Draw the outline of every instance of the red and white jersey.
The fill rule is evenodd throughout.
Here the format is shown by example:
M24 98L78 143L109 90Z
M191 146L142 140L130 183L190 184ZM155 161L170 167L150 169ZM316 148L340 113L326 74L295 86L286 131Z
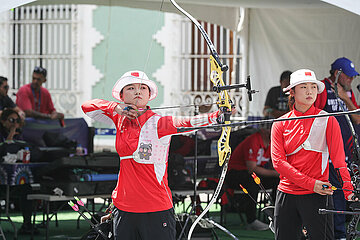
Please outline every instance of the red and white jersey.
M256 165L262 167L267 164L270 160L270 146L265 147L264 142L259 131L249 136L236 147L234 151L231 155L229 162L229 170L233 169L236 170L247 170L246 161L251 161L256 162Z
M278 189L286 193L298 195L314 193L313 189L316 180L328 182L329 176L328 160L324 170L323 154L322 152L306 150L305 148L297 149L308 139L310 131L314 121L314 117L310 119L303 119L279 122L275 122L272 127L271 140L271 155L274 168L280 175L280 182ZM353 189L345 161L345 157L342 138L340 128L337 120L333 117L329 117L327 122L326 133L326 138L327 146L330 158L335 168L338 168L344 185L343 189ZM294 109L280 118L299 117L309 115L318 115L321 110L312 106L305 114ZM352 193L349 191L344 191L345 198Z
M140 213L162 211L172 208L172 198L171 192L168 186L167 175L167 163L168 149L171 135L178 134L177 127L189 127L206 125L215 123L218 116L218 112L193 117L181 118L177 118L170 116L159 116L149 109L136 119L131 120L116 113L114 110L118 103L99 99L95 99L85 102L82 106L84 113L94 119L107 123L112 122L117 129L115 146L116 150L120 157L120 168L117 185L112 194L113 202L116 207L123 211Z

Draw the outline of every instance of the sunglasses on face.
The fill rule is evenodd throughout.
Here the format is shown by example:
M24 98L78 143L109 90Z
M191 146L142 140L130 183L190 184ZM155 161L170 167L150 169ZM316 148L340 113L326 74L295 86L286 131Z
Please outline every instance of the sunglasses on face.
M4 87L3 85L3 89L8 90L9 89L9 85L5 85Z
M36 66L33 71L35 73L42 74L45 78L47 74L47 70L46 69L39 66Z
M19 123L22 121L18 118L8 118L8 121L11 123L16 123L14 122Z

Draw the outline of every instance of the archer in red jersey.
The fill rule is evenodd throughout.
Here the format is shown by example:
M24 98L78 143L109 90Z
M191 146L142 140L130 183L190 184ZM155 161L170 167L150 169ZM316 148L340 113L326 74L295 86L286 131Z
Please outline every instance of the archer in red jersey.
M207 114L184 118L177 118L170 116L161 116L155 113L146 105L157 96L157 85L141 71L131 71L124 74L113 87L112 96L123 103L96 99L85 102L82 107L85 114L97 120L114 124L117 130L116 137L116 150L120 157L120 168L117 185L112 194L113 203L115 207L113 213L114 235L115 239L170 240L175 239L176 235L175 221L172 197L167 178L168 152L171 136L177 133L177 127L186 127L201 126L216 123L220 111Z
M288 239L297 239L301 233L302 226L305 226L311 239L334 239L333 220L333 215L322 215L318 213L319 208L331 208L333 204L332 197L333 191L329 182L329 158L338 170L344 183L343 188L353 190L349 173L346 166L342 139L339 125L335 117L320 117L322 118L303 119L279 122L274 123L272 127L271 146L271 155L274 168L280 175L280 182L278 189L275 206L275 235L277 240ZM291 74L290 84L284 91L290 92L289 105L291 111L281 118L287 118L326 113L313 106L318 93L322 92L325 87L323 83L317 80L313 71L306 69L302 69ZM354 194L350 191L344 191L345 199L350 200Z

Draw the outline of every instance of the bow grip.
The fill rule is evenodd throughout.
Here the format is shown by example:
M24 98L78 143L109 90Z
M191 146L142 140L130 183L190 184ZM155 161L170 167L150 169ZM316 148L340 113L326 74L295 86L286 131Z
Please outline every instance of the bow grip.
M222 111L224 115L224 122L228 122L230 121L230 117L232 112L231 111L228 107L222 107Z

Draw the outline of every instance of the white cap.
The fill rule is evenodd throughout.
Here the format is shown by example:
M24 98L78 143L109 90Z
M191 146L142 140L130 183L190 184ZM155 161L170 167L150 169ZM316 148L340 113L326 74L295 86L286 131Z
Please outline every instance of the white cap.
M120 98L120 93L121 91L126 85L138 83L147 85L149 87L150 91L150 96L149 101L154 99L157 95L158 91L157 86L152 80L150 80L144 72L135 70L136 71L130 71L123 74L121 78L116 82L112 90L112 96L116 99L120 101L124 101Z
M315 73L312 71L308 69L301 69L294 72L290 75L290 85L283 89L284 92L288 91L297 85L304 83L316 83L318 87L318 93L322 93L325 88L325 84L322 82L316 79Z

